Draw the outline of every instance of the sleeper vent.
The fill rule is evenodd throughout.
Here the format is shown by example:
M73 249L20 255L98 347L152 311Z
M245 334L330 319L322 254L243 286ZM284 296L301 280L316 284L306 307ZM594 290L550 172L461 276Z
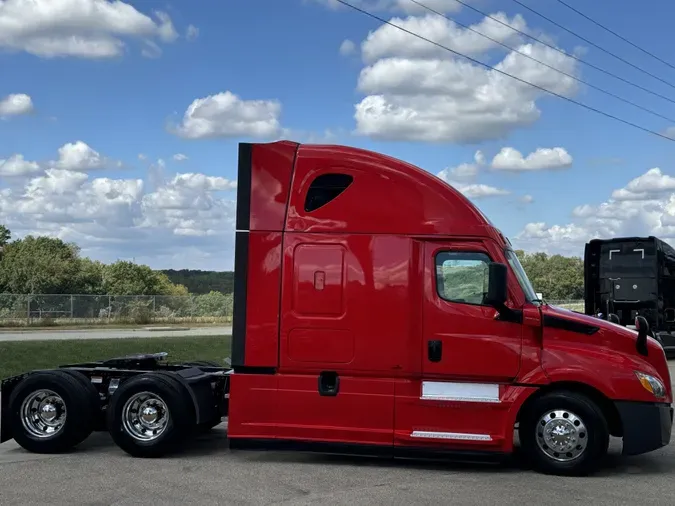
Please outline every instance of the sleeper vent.
M333 200L346 190L350 186L353 181L353 177L345 174L329 173L331 174L323 174L317 177L311 184L306 197L304 208L306 212L311 212L316 210Z

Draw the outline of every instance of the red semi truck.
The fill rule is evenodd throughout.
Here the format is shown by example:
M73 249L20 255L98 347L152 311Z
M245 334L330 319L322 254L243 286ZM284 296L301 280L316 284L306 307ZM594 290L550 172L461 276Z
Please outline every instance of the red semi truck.
M637 318L638 331L543 303L537 297L508 240L467 198L440 179L408 163L366 150L334 145L309 145L281 142L239 145L235 262L235 285L231 367L210 363L167 364L162 353L118 358L26 373L1 381L0 441L14 440L32 452L59 452L81 443L93 430L108 430L120 448L135 456L158 456L181 447L193 433L214 427L227 415L231 448L273 448L407 457L502 456L514 451L514 427L524 454L539 472L582 475L596 469L606 452L610 435L623 438L623 455L636 455L668 445L672 426L672 391L667 360L660 344L649 336L645 320Z

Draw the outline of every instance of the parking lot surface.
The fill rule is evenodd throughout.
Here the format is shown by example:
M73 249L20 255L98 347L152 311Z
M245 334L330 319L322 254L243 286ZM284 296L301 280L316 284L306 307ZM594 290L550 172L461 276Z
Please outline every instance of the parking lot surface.
M537 474L525 468L517 456L507 463L496 465L433 463L267 452L230 452L227 446L225 428L219 426L210 434L202 437L182 455L154 460L133 459L119 450L106 434L95 434L71 454L50 456L28 454L11 441L0 446L0 505L105 505L186 504L287 505L326 504L353 506L357 504L418 505L456 504L460 505L585 504L604 505L673 504L672 489L675 476L675 444L645 455L628 458L620 457L620 442L614 440L604 469L599 474L586 478L562 478ZM671 374L675 375L675 363L671 363Z

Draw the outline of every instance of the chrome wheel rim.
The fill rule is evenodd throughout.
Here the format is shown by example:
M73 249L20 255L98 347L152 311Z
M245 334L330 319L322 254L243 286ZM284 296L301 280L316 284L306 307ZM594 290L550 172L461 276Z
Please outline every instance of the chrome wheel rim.
M53 437L62 431L66 421L67 416L67 412L65 403L61 396L52 390L46 389L41 389L32 393L23 400L20 408L22 424L24 428L30 436L41 439L45 439Z
M140 392L129 398L123 406L122 417L124 430L132 437L139 441L152 441L158 438L165 432L170 420L169 410L162 398L155 394L150 392Z
M536 429L536 438L539 448L548 458L560 462L568 462L578 459L586 450L588 443L588 431L582 419L574 413L568 410L550 410L539 418Z

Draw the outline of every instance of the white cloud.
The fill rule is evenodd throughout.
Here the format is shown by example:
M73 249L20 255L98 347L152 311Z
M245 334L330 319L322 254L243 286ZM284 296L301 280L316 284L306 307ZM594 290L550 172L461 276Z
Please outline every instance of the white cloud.
M675 191L675 177L669 175L663 174L660 168L652 168L642 175L630 181L625 188L615 190L612 194L612 198L616 200L650 200L654 198L662 197L664 193Z
M56 168L71 171L84 171L110 168L121 167L121 162L112 160L105 157L82 141L79 140L72 143L67 143L58 149L58 159L51 164Z
M2 118L11 116L26 115L34 111L34 105L32 99L28 94L11 94L0 99L0 118Z
M583 244L592 238L604 238L626 236L643 236L654 235L663 239L672 241L675 237L675 179L656 168L650 170L629 182L625 187L615 190L609 199L597 205L587 204L578 206L573 209L571 222L563 225L557 224L549 225L543 222L528 223L515 238L514 243L527 249L578 255L583 255Z
M172 132L182 137L190 139L247 136L262 138L271 138L277 136L281 131L279 119L281 112L281 104L275 100L245 100L230 91L220 93L194 100L187 109L180 125L169 127Z
M155 10L152 17L139 11L129 3L123 1L91 0L6 0L0 3L0 47L12 51L23 51L43 58L63 57L96 58L108 58L121 56L127 50L126 39L134 39L156 45L156 41L167 43L174 41L178 35L168 14Z
M476 178L481 167L486 162L482 151L477 151L474 156L474 164L464 163L452 168L447 168L439 172L436 176L452 186L470 199L479 199L489 197L509 195L510 191L489 185L475 182L469 183L468 181Z
M439 177L447 182L452 181L457 181L473 179L477 176L481 166L486 162L483 154L481 151L477 151L474 156L474 163L463 163L455 167L443 169L438 175Z
M48 235L79 243L84 254L106 261L113 261L119 258L148 262L155 267L232 269L235 207L233 190L237 183L226 178L196 173L179 173L151 189L140 179L93 178L89 173L53 168L47 168L44 175L28 180L22 188L0 188L0 223L6 224L18 238L31 233Z
M354 53L356 49L356 46L354 42L350 40L346 39L341 44L339 50L340 54L344 56L350 55Z
M113 169L118 169L123 166L122 162L104 156L81 140L65 144L57 150L58 154L57 159L44 163L26 160L22 154L15 154L4 160L0 159L0 175L8 177L20 177L33 176L49 169L57 170L62 172L50 172L54 174L62 174L94 170ZM52 181L58 176L53 175ZM139 159L143 159L139 154Z
M190 41L192 41L196 39L199 35L199 28L191 24L187 27L186 32L186 39Z
M541 117L538 101L548 93L500 73L506 73L563 96L571 96L578 91L578 82L513 51L506 53L496 44L439 16L425 15L391 20L395 24L468 55L484 61L489 51L502 57L493 70L475 64L389 25L384 25L368 34L361 47L366 65L359 75L357 87L365 96L355 107L356 133L380 140L434 142L471 143L503 138L515 130L532 125ZM576 61L542 44L522 44L516 33L491 19L485 18L473 27L501 42L514 46L518 51L571 75L579 74ZM526 23L519 14L509 19L503 12L492 15L526 32Z
M525 195L521 197L520 200L522 203L529 204L534 202L534 197L530 195Z
M467 184L455 182L451 184L454 187L467 197L473 199L477 199L494 196L501 196L508 195L511 193L507 190L484 184L475 184L477 183Z
M458 26L452 21L434 14L428 13L423 16L409 16L405 18L394 18L389 21L395 25L468 56L478 56L489 50L500 47L497 43L472 31ZM368 34L361 47L364 60L371 63L379 59L388 57L411 58L434 58L447 59L451 53L444 49L412 35L394 26L387 24ZM512 44L520 42L518 33L489 18L485 18L478 23L470 26L473 29L505 44ZM526 29L526 23L521 16L517 15L510 19L501 11L491 16L522 31Z
M185 154L179 153L173 155L173 160L179 162L187 160L188 158Z
M510 147L504 147L493 159L491 166L493 169L509 171L532 171L553 169L566 168L572 165L573 159L565 149L560 147L548 148L539 148L535 151L524 157L520 151Z
M22 177L34 175L41 172L43 170L37 162L25 160L22 154L15 154L6 159L0 159L0 177Z

